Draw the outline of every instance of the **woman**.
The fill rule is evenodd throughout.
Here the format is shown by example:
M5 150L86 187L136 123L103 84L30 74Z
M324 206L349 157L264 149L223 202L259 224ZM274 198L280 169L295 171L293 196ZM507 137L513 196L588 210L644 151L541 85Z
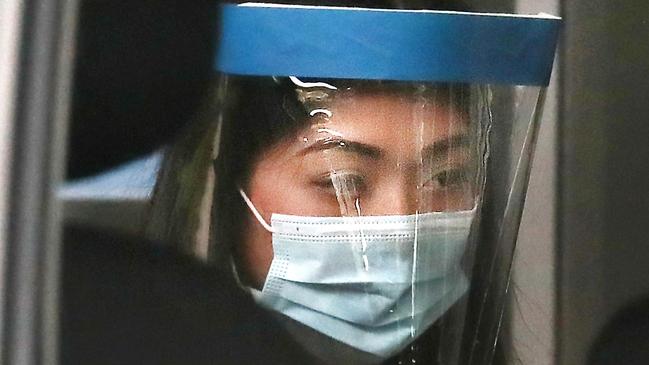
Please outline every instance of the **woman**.
M506 66L512 59L465 62L453 52L440 56L433 68L404 35L413 35L412 21L424 21L422 34L429 34L429 14L325 9L321 24L316 21L322 9L249 6L225 7L223 40L217 67L224 75L217 84L214 107L170 153L159 184L156 222L166 229L162 238L182 241L190 251L225 269L241 288L272 313L302 348L323 363L489 363L504 291L490 292L507 278L493 269L507 264L499 254L502 234L491 237L493 230L501 230L503 218L517 227L517 199L510 205L511 192L525 185L514 173L490 178L500 184L489 190L489 132L500 101L511 95L509 89L486 85L489 81L538 85L546 75L530 80ZM390 31L371 42L364 38L362 25L390 24ZM446 15L445 27L468 20L475 31L476 19L459 14ZM485 208L491 209L495 223L485 233L480 231ZM356 44L329 43L327 37L357 40L347 26L362 34ZM539 87L522 95L523 107L537 100ZM517 170L510 161L500 161L494 171ZM511 28L489 27L492 36L513 32ZM457 37L447 45L464 49ZM304 40L305 51L291 52ZM254 43L265 36L268 48ZM366 65L360 73L348 64ZM530 114L521 113L525 125L529 125ZM384 41L399 50L378 47ZM484 55L469 48L467 55ZM272 53L284 46L287 53ZM329 22L337 17L345 20L341 23ZM249 30L260 24L269 28ZM308 58L323 50L320 58Z
M231 171L230 181L222 185L221 198L230 193L229 209L216 208L215 221L223 220L221 242L238 242L233 251L235 272L262 305L292 318L288 325L298 340L308 338L303 345L313 351L340 353L342 348L358 362L374 363L394 355L433 324L466 290L466 278L459 273L459 262L465 247L481 189L480 160L484 154L484 144L476 130L485 128L469 109L470 92L467 86L327 80L312 84L293 77L289 79L231 80L241 85L239 106L226 119L239 121L223 140L246 141L245 146L222 146L234 154L217 160L231 165L218 165L216 171ZM269 293L275 285L285 292L277 297ZM419 234L419 250L414 250L415 234ZM431 270L417 270L413 264L435 268ZM278 252L292 257L288 263ZM233 206L238 206L239 214L232 214ZM283 275L286 269L293 277ZM421 256L413 263L413 255Z

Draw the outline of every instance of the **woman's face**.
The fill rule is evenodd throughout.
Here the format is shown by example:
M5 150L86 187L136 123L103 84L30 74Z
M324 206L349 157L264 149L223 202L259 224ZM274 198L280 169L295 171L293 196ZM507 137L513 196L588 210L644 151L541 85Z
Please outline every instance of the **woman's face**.
M312 109L310 123L298 133L281 141L262 153L253 164L248 182L244 189L267 223L273 213L307 216L406 215L417 213L471 209L474 203L473 182L475 174L475 158L471 152L468 121L466 116L444 100L438 102L432 97L392 91L369 91L332 98L325 109ZM260 289L263 285L273 257L271 233L262 227L253 215L249 214L246 219L243 240L238 247L239 266L247 284Z

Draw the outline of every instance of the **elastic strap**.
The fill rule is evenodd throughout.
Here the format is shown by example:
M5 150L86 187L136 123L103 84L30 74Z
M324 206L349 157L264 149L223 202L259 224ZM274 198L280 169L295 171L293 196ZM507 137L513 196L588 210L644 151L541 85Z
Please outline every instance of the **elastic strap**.
M268 231L272 233L275 233L274 229L266 222L260 213L256 208L245 192L244 193L243 189L239 188L238 190L241 196L248 207L260 224Z

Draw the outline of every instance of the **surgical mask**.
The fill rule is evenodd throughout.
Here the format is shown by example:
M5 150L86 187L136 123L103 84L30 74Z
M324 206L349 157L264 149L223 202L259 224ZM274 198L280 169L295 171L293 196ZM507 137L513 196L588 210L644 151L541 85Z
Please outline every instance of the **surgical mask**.
M392 356L420 335L447 311L468 290L468 282L460 264L467 242L475 211L439 212L410 215L339 217L305 217L277 214L272 214L270 226L265 221L242 190L241 195L261 224L271 232L274 257L262 291L250 289L257 302L262 306L280 313L338 341L357 349L385 358Z

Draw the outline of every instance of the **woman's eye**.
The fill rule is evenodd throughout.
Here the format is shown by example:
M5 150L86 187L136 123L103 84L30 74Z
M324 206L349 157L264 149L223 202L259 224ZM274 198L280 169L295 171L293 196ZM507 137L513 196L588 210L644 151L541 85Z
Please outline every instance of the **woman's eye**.
M424 187L437 190L438 189L449 189L465 187L468 182L468 178L466 169L449 169L435 175L430 179L423 184Z
M365 179L362 175L349 173L332 172L325 175L315 181L315 185L333 195L339 195L353 197L358 197L365 189Z

